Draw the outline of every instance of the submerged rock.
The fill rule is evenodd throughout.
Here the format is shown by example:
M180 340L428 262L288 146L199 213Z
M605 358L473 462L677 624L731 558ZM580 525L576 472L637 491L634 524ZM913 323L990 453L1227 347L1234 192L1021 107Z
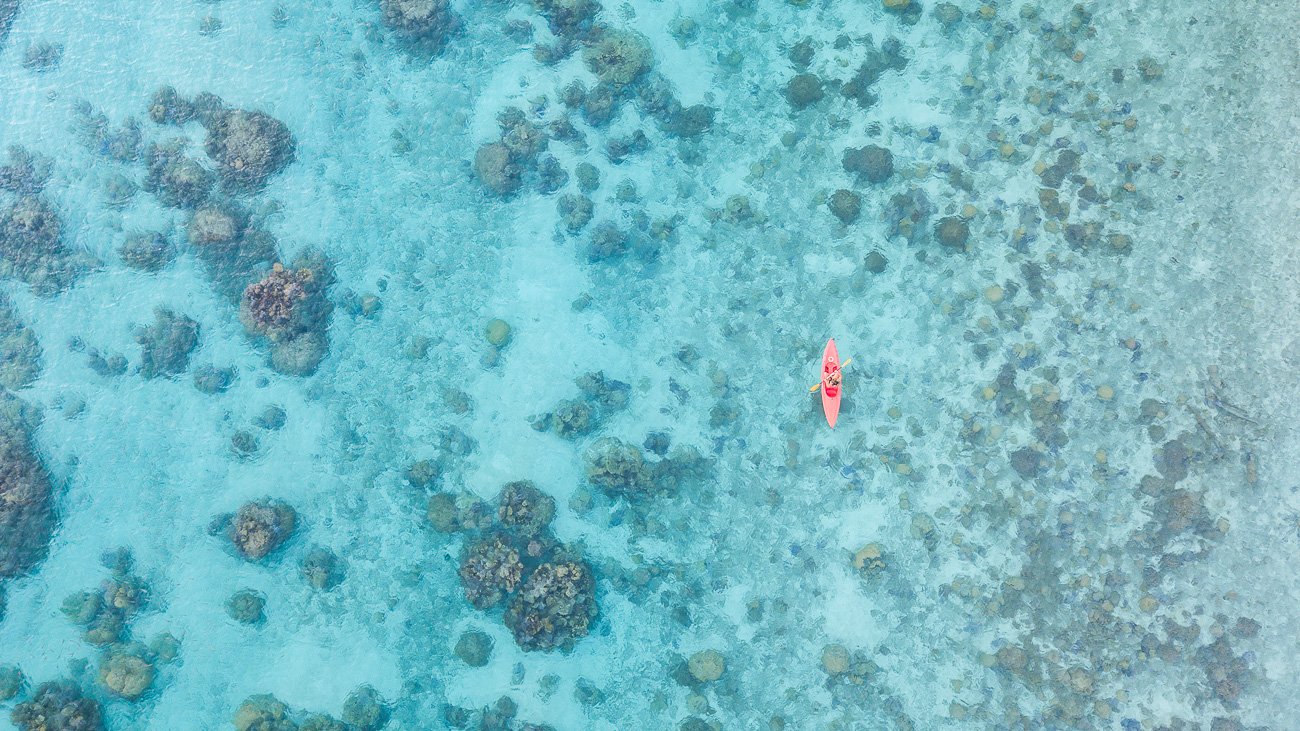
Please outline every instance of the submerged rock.
M240 555L249 560L261 560L273 552L287 541L295 529L297 517L293 508L282 502L267 499L248 503L241 507L237 513L229 518L226 534Z
M249 696L235 712L232 722L236 731L298 731L298 727L289 716L288 708L271 694Z
M377 691L369 685L362 685L351 692L344 703L341 716L344 723L356 731L376 731L386 725L389 717L389 710Z
M861 148L850 148L845 151L842 158L842 165L847 172L854 173L867 182L875 184L882 183L889 179L894 173L894 165L892 152L886 148L875 145L868 145Z
M462 633L455 646L454 654L470 667L483 667L489 662L493 647L493 642L490 636L483 632L474 630Z
M135 339L142 349L141 375L146 378L171 377L181 374L188 368L191 354L198 344L199 336L199 324L191 318L161 307L155 310L155 324L137 329Z
M259 192L265 185L270 177L280 172L295 159L295 141L284 123L262 112L233 109L217 115L209 122L205 149L215 163L223 184L228 190L241 193Z
M99 667L98 680L101 686L111 694L132 701L137 700L151 686L156 674L154 666L141 656L144 648L138 647L134 653L123 649L112 650Z
M809 73L802 73L791 78L786 87L785 94L787 100L792 107L797 110L802 110L814 104L824 98L825 94L824 83L817 75Z
M391 29L411 50L421 55L432 56L441 53L450 38L461 30L464 21L451 9L447 0L380 0L380 8L384 25Z
M262 623L265 619L264 611L266 600L264 595L254 589L241 589L230 596L225 603L226 614L239 623L250 625Z

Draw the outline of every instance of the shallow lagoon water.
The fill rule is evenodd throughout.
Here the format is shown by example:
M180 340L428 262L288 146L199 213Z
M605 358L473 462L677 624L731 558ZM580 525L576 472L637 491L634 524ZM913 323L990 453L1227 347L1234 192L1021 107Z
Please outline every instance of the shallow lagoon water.
M276 697L292 728L323 712L359 728L587 729L1292 728L1297 669L1295 552L1300 541L1294 370L1299 364L1294 118L1297 57L1286 36L1298 13L1289 3L1132 3L686 2L453 4L461 26L432 45L403 36L376 3L199 2L79 4L23 0L7 28L0 13L0 143L49 160L39 196L58 217L63 250L96 262L57 287L23 274L6 228L7 385L6 496L16 495L13 464L42 464L57 525L4 549L43 555L3 581L0 662L22 671L0 727L27 729L43 683L68 680L109 729L244 728ZM492 524L502 486L522 479L555 501L554 518L539 539L509 528L529 574L574 554L594 575L591 625L555 649L521 647L507 618L529 579L485 611L468 601L460 565ZM299 253L323 252L335 280L321 293L329 351L310 375L286 374L265 334L241 319L241 293L275 262L226 280L193 236L195 209L211 204L242 209L292 272ZM264 111L292 135L293 159L250 190L206 143L218 122L156 123L149 114L163 85L187 101L209 91L229 109ZM294 530L262 559L239 555L221 517L268 498L294 508ZM171 207L148 173L149 146L177 138L214 183L200 201ZM197 347L153 378L138 336L161 306L198 323ZM809 388L826 336L852 358L839 426L828 431ZM654 66L625 84L603 123L592 56L602 37L633 39L621 54ZM97 616L126 618L107 641L71 620L65 598L87 590L122 602ZM130 266L118 249L137 232L160 232L176 253L154 272ZM475 164L508 107L523 113L506 133L518 174ZM321 546L340 560L338 585L314 589L300 567ZM654 85L712 111L706 130L666 112ZM264 597L261 622L241 623L226 606L244 588ZM845 163L846 150L887 148L893 169ZM632 445L620 468L591 468L611 437ZM35 187L11 176L0 197L6 215ZM35 357L39 342L37 377L12 377L8 365ZM547 22L586 6L591 24ZM234 375L220 390L210 368Z

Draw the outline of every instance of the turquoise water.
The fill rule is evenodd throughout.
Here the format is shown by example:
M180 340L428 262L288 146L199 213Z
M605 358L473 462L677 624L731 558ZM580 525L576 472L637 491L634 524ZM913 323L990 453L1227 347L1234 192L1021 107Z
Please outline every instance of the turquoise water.
M1297 196L1295 5L1287 2L1000 3L837 0L383 2L0 0L0 597L0 729L1180 729L1295 729L1300 478ZM848 364L839 423L828 429L812 386L829 336Z

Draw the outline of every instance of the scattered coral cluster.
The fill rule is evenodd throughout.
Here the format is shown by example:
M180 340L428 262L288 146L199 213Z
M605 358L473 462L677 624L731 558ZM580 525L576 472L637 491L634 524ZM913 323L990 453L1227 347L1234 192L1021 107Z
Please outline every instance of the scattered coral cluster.
M585 456L586 480L609 496L624 498L634 503L657 496L677 495L683 485L700 482L710 473L712 462L690 446L678 446L668 450L669 441L666 435L658 432L648 437L646 441L652 456L648 458L642 448L614 437L602 437L587 449Z
M575 439L589 434L598 429L605 418L626 407L630 393L630 387L627 383L607 378L603 372L590 372L574 380L581 393L580 397L559 402L553 411L532 418L532 427L539 431L550 431L567 439Z
M518 721L518 704L508 696L503 696L494 703L480 709L465 708L448 704L442 707L440 720L453 729L462 729L466 731L556 731L550 726Z
M479 610L492 610L504 604L503 621L524 650L569 650L588 632L597 612L594 571L577 549L559 544L547 529L555 514L555 501L527 480L508 483L499 494L494 517L480 501L439 492L429 499L429 520L441 532L463 532L466 536L459 572L467 600Z
M534 57L543 64L554 65L580 51L585 68L597 82L590 88L579 78L557 93L559 105L552 108L549 97L541 99L528 111L510 107L499 114L500 137L479 147L472 162L477 176L486 189L499 196L510 197L529 187L546 196L569 187L575 177L577 191L562 194L556 203L566 234L579 234L597 214L591 195L599 185L599 171L590 161L577 162L571 175L554 155L545 153L551 141L565 143L582 156L590 150L589 136L606 137L602 146L607 161L616 165L651 151L656 139L639 127L624 137L611 136L607 129L625 103L635 105L639 121L643 116L657 124L657 139L691 142L712 127L715 110L704 103L685 107L677 98L669 80L654 71L654 56L648 40L638 33L605 25L598 21L603 6L592 0L539 0L533 5L546 21L551 40L534 45ZM634 190L621 200L621 210L613 211L596 226L583 247L588 261L618 260L631 253L642 263L654 262L663 243L672 238L679 216L651 219L639 204ZM521 21L520 37L533 38L533 25Z
M87 697L75 683L69 680L47 682L38 687L32 698L17 705L10 716L12 722L22 731L103 731L104 726L100 704L92 698Z
M96 677L99 686L111 696L135 702L148 692L157 676L157 665L175 660L179 651L179 642L169 633L158 634L148 645L132 639L129 624L149 603L149 590L142 580L133 574L133 564L130 552L122 549L105 555L103 564L111 570L111 577L96 590L83 591L69 596L63 602L62 611L71 623L84 628L83 638L89 643L103 648Z
M231 108L217 96L204 92L188 100L171 87L162 87L154 94L148 109L150 117L156 124L182 126L195 121L207 130L204 149L215 168L223 189L230 194L250 194L260 192L272 178L295 160L296 142L284 123L262 111ZM203 200L212 181L209 175L204 186L199 185L206 172L201 174L182 153L184 142L172 141L150 154L149 174L161 182L173 180L180 185L175 191L165 194L178 207L191 208ZM202 189L203 195L176 195L177 192ZM161 162L151 162L156 156ZM155 174L155 166L162 169Z
M232 721L235 731L377 731L387 725L391 714L391 709L375 689L367 685L362 685L353 690L345 700L340 719L317 713L302 714L291 709L272 695L266 694L250 696L235 711Z

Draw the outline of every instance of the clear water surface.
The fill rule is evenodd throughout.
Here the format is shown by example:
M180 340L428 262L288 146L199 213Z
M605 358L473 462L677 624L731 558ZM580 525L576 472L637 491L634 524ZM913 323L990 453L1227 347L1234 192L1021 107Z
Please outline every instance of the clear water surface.
M553 729L1295 729L1300 454L1296 418L1299 330L1296 4L1279 1L661 0L219 0L0 0L0 729ZM838 426L828 429L812 386L829 336L849 363Z

